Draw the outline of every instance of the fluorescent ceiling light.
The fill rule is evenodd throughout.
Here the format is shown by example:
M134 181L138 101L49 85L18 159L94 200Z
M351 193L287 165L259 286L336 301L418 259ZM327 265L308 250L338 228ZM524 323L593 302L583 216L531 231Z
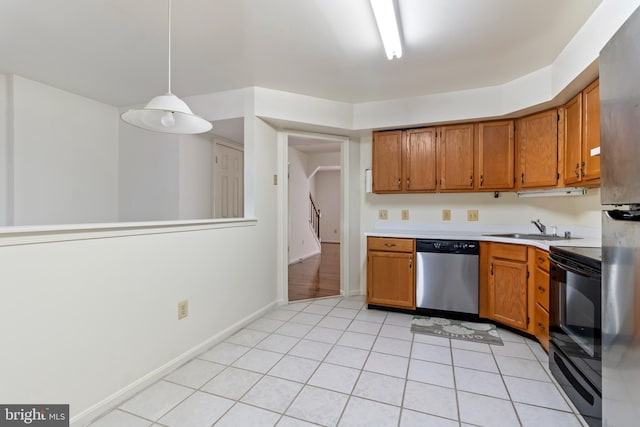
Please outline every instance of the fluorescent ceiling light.
M395 57L399 59L402 55L402 47L400 39L399 28L398 22L395 11L394 0L369 0L375 16L378 28L385 50L388 59L391 60Z
M124 121L132 125L148 130L176 134L196 134L206 132L212 129L212 124L199 116L194 115L186 103L171 93L171 0L168 0L168 90L166 94L154 97L143 109L138 109L130 110L122 114L121 117Z
M586 194L586 188L580 187L574 187L572 188L561 188L545 189L524 191L520 191L516 192L518 197L544 197L567 196L582 196Z

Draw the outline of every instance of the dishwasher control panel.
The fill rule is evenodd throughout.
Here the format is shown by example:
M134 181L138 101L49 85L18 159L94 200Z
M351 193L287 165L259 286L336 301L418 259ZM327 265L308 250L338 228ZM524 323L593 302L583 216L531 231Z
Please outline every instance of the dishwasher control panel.
M443 240L416 240L416 252L438 252L447 253L470 254L479 254L479 243L476 241L465 241Z

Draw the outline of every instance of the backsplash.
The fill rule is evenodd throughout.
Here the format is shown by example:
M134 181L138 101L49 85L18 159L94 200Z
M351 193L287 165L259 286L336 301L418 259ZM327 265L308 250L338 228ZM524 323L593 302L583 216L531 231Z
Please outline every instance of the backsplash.
M391 195L365 194L361 215L362 221L362 230L372 230L386 223L390 225L398 224L402 227L414 224L427 224L448 226L460 228L482 226L483 230L490 226L517 226L519 231L537 232L535 226L529 222L533 219L540 219L545 225L558 227L558 233L567 229L585 228L599 233L601 226L600 189L590 189L585 196L564 197L519 198L513 193L501 193L497 199L492 193L450 193L428 194L407 194ZM478 221L467 221L467 210L478 210ZM450 210L451 221L442 221L443 210ZM387 210L387 220L379 220L379 210ZM402 220L402 210L408 210L408 220Z

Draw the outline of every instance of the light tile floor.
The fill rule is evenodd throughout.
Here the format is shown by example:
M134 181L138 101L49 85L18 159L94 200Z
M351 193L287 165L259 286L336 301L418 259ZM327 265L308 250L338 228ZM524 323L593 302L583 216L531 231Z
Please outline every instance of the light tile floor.
M504 347L410 333L411 315L366 309L363 297L337 298L294 303L275 309L143 391L93 423L91 427L186 426L335 426L401 427L418 426L449 427L487 426L494 427L574 427L586 426L549 373L547 356L538 343L500 328Z

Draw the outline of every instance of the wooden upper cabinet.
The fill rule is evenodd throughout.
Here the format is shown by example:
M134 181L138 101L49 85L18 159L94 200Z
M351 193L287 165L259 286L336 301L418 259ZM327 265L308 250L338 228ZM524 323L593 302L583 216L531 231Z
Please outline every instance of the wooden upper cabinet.
M597 184L600 178L600 156L591 157L591 149L595 148L600 146L600 114L599 91L599 83L597 79L563 107L564 115L564 137L563 184L567 186Z
M599 85L598 79L583 90L583 132L582 137L584 162L583 171L583 178L585 181L600 180L600 156L591 156L591 149L600 147L600 108Z
M519 119L517 123L517 138L518 174L516 178L519 188L525 189L530 188L555 187L558 182L558 113L556 108Z
M581 173L581 165L583 156L582 151L582 109L582 93L580 93L564 106L564 142L563 183L569 185L578 183L582 180Z
M515 184L514 173L515 150L514 133L514 123L511 119L505 121L487 122L478 124L476 133L477 141L477 158L476 162L478 170L476 175L477 179L477 188L480 190L489 190L493 191L502 190L512 190Z
M372 149L372 187L374 193L384 193L399 192L403 189L401 180L402 176L402 131L397 131L391 131L373 132Z
M405 191L412 192L427 192L436 190L436 128L426 128L406 131L404 137L403 180L403 184Z
M474 188L474 141L473 124L465 124L459 125L447 126L440 128L440 136L438 144L438 156L439 174L440 178L439 187L441 191L472 191Z

